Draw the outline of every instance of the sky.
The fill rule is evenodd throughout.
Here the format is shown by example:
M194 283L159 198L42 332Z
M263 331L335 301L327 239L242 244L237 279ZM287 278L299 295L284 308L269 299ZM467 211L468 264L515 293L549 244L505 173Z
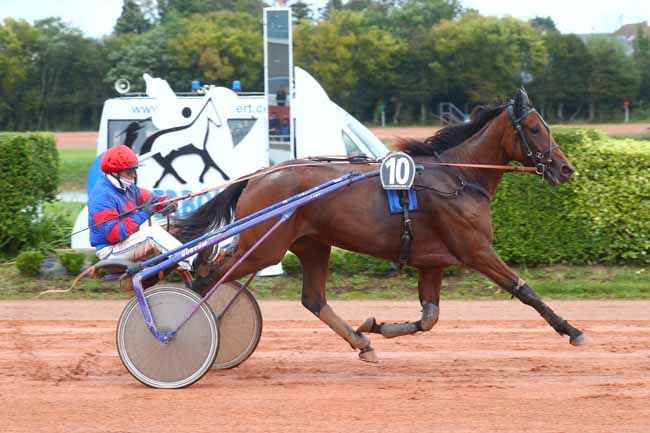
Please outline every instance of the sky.
M476 9L483 15L503 16L508 15L524 20L539 16L543 17L550 16L562 33L611 33L624 24L650 20L650 1L645 0L507 0L461 0L465 7ZM65 22L81 29L85 35L98 38L111 32L115 23L121 12L122 0L0 0L0 21L7 17L26 19L31 22L40 19L53 16L60 16ZM324 3L326 0L305 0L311 4Z

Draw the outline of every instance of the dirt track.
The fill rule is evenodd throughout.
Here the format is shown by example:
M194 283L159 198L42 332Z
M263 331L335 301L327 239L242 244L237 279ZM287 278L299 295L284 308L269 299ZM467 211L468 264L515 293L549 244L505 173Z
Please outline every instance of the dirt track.
M379 366L361 363L351 349L296 302L263 302L265 325L261 343L252 358L235 370L211 373L189 389L169 391L148 389L131 378L119 361L114 342L115 321L125 302L62 301L0 302L0 427L3 432L267 432L649 432L650 424L650 302L550 302L557 311L587 331L596 343L587 348L574 348L551 331L534 313L517 302L444 302L440 321L431 333L391 340L375 336L373 341L381 359ZM356 324L372 313L380 320L407 320L418 316L416 302L333 302L334 309Z

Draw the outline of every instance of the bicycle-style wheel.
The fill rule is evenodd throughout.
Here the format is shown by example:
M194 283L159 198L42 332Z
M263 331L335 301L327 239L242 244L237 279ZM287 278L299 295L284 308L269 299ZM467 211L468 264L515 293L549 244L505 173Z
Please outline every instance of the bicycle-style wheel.
M232 304L224 313L224 309L237 293L241 286L237 281L221 285L208 301L219 321L220 340L218 353L212 368L217 369L226 369L236 367L247 359L255 351L261 336L263 323L260 308L252 293L246 289L242 290Z
M188 386L199 380L209 370L215 359L219 346L219 331L216 317L209 305L203 304L178 331L176 335L167 343L163 343L154 337L147 326L136 298L133 298L124 309L118 322L117 333L117 346L119 355L125 367L135 378L146 385L157 388L179 388ZM201 300L194 292L184 288L167 286L155 287L145 291L145 296L148 302L155 325L159 331L173 331Z

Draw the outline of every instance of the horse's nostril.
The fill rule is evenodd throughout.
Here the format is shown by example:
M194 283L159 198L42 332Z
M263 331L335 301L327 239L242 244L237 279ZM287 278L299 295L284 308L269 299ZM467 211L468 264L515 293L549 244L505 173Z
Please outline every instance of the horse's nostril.
M567 165L562 165L561 169L561 173L565 176L571 176L574 171L574 170L571 166Z

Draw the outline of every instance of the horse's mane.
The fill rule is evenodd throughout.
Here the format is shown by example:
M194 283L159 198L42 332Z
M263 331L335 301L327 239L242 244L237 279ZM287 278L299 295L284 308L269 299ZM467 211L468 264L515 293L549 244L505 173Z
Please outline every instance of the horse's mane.
M433 155L440 154L447 150L460 144L472 136L486 125L491 120L503 111L508 105L499 105L495 106L478 106L472 111L469 122L457 125L453 125L445 127L437 131L435 135L429 137L423 141L419 141L414 139L401 139L393 145L393 148L407 153L413 156L418 155Z

